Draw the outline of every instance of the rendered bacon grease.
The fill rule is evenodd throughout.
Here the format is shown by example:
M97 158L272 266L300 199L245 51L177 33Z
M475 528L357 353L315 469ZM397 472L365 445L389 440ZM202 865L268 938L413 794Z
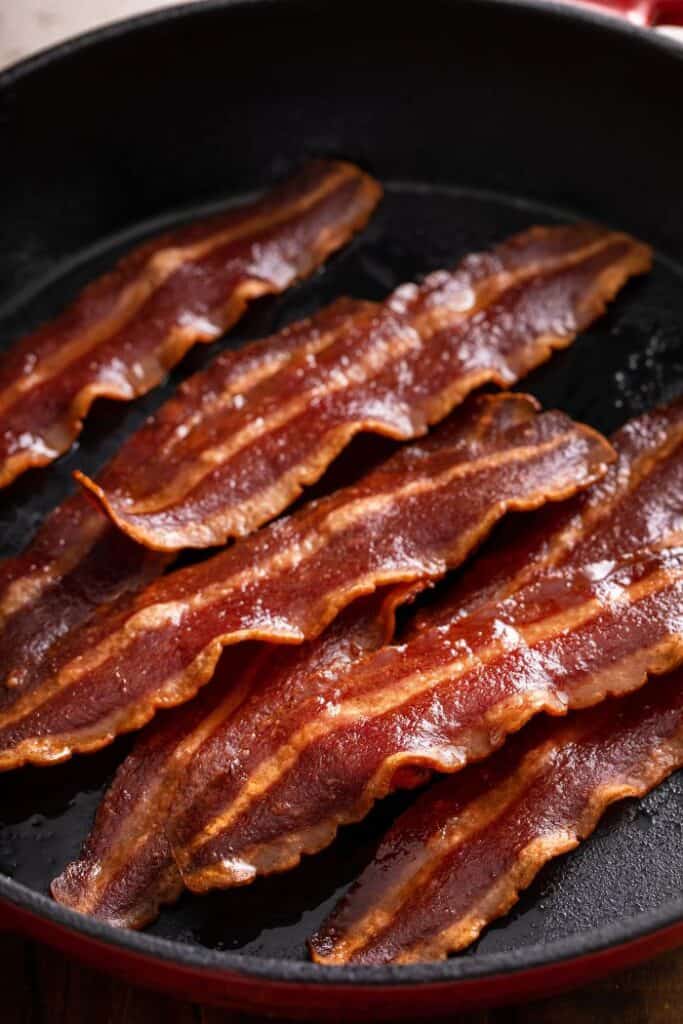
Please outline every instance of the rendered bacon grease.
M560 714L639 687L651 675L675 669L683 654L683 557L679 549L683 485L682 406L678 405L635 422L617 435L621 457L604 482L554 514L562 520L538 547L537 579L532 571L520 590L486 601L462 615L459 601L436 608L431 629L426 624L405 644L385 648L330 679L326 706L321 709L313 699L280 716L276 743L260 745L258 766L232 791L218 771L212 777L200 760L184 782L181 811L169 825L176 858L188 887L201 891L293 866L303 853L316 852L332 840L339 825L363 818L375 801L397 787L418 784L435 771L453 772L488 755L540 710ZM572 543L593 561L578 564L556 557ZM653 522L659 550L651 550ZM555 551L555 566L547 553Z
M67 635L25 679L20 689L10 687L0 694L0 767L7 769L28 761L45 764L106 745L117 733L141 727L159 707L183 703L210 679L223 647L250 639L298 644L319 634L347 604L377 587L440 578L450 565L459 564L507 510L536 508L550 497L564 497L603 473L614 452L600 436L559 413L537 414L534 403L523 395L477 398L422 444L405 448L356 484L306 506L205 561L159 579L124 605L99 614L86 626Z
M235 714L267 727L278 714L281 703L299 699L301 688L312 694L314 685L322 692L329 672L351 664L389 640L394 632L394 607L409 599L414 588L397 587L362 598L340 614L320 637L296 647L245 644L225 652L212 681L193 700L151 723L122 764L98 811L95 824L81 854L52 885L53 897L63 904L121 927L140 928L155 918L162 904L176 900L184 887L165 831L190 762L216 748Z
M683 763L683 675L680 670L635 694L570 717L567 723L540 719L490 759L432 787L394 825L356 885L311 941L314 959L327 963L408 961L440 958L473 942L489 922L507 912L544 863L575 846L592 831L607 806L616 799L644 794ZM683 522L683 401L630 422L612 438L619 457L602 481L564 505L532 516L508 544L477 559L445 601L418 617L411 633L451 621L505 594L509 596L560 565L568 572L581 563L609 564L610 552L619 545L623 556L648 546L663 549L680 542Z
M683 674L680 670L634 694L570 716L566 722L540 718L492 758L435 784L395 823L378 848L375 859L310 942L314 960L322 964L410 962L441 959L473 942L488 923L507 912L546 862L574 848L593 831L605 810L616 800L644 795L683 764Z
M162 235L131 252L113 271L87 287L63 314L11 348L0 360L0 487L31 467L46 465L68 449L81 429L82 421L96 397L130 400L152 389L195 343L215 340L239 319L251 299L283 290L318 266L367 222L381 195L379 184L352 165L335 161L317 161L258 201Z
M187 393L187 401L139 433L140 459L146 469L112 485L79 476L115 523L136 540L158 550L213 546L247 533L279 513L296 498L306 484L313 483L357 432L368 431L406 440L423 434L476 388L489 381L507 387L548 358L553 350L564 347L600 314L630 276L650 268L651 250L628 236L586 224L560 227L535 227L487 252L467 257L455 271L433 273L420 285L403 285L380 305L365 304L336 329L317 333L312 344L247 393L233 395L230 401L203 400L207 379L200 375ZM220 397L220 367L210 383Z

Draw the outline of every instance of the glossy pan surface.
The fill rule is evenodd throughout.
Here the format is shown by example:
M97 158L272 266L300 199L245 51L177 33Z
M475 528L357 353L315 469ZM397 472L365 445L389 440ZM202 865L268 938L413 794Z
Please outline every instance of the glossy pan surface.
M75 450L49 469L30 473L0 496L0 537L3 555L22 549L43 515L68 492L73 467L92 473L181 380L223 347L260 336L343 293L378 299L397 283L458 259L532 223L586 216L632 232L656 246L657 263L650 277L630 284L609 313L575 344L523 383L543 401L609 432L630 416L683 391L683 139L676 127L683 101L683 50L602 16L526 4L425 0L418 8L384 2L320 4L310 0L254 0L177 8L96 33L33 59L0 76L0 120L4 139L0 194L0 339L4 345L50 316L123 250L159 228L237 200L270 183L309 155L344 155L381 177L387 199L365 232L309 282L256 306L229 338L187 356L165 386L131 405L98 403ZM340 1006L390 1018L482 1003L557 987L675 940L683 922L682 779L675 776L643 801L613 808L590 843L546 869L510 915L488 931L472 950L445 963L394 969L325 969L306 963L304 941L373 853L373 844L407 797L388 800L363 824L346 830L331 849L292 872L233 892L184 898L143 934L120 933L59 908L46 898L49 882L78 851L99 799L130 739L106 751L50 770L27 769L0 777L0 893L9 921L111 968L190 995L293 1014L340 1013Z

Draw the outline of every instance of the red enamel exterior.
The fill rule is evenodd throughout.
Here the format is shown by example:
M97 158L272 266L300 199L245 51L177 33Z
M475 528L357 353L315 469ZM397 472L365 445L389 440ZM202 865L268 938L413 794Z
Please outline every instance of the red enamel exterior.
M362 984L342 985L322 979L320 984L285 982L243 972L194 967L144 955L121 946L95 939L14 906L4 905L2 925L46 943L89 966L102 969L128 982L204 1003L255 1013L273 1012L283 1016L308 1021L339 1020L339 1014L355 1015L364 1020L425 1019L429 1015L468 1011L555 994L634 965L683 943L683 920L620 945L610 946L580 957L499 974L487 974L484 978L432 983L385 985Z

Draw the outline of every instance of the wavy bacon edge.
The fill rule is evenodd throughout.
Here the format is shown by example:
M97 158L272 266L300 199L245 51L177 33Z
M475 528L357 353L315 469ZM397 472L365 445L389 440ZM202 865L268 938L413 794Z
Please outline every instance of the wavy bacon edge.
M170 553L156 552L136 543L119 531L82 490L68 498L49 515L25 551L0 563L0 685L18 687L64 636L85 625L100 607L136 593L163 573L173 557ZM236 394L245 395L293 354L314 345L320 334L334 329L347 314L369 304L341 298L324 311L264 339L221 353L207 369L189 378L155 415L154 445L140 444L140 435L146 436L146 426L129 438L101 474L99 480L111 487L135 474L142 473L176 429L176 421L201 397L204 408L210 404L208 399L218 391L225 402Z
M333 738L323 756L290 742L296 762L290 779L285 768L282 785L270 784L267 802L258 803L258 789L251 807L234 815L236 822L230 821L230 812L221 812L198 833L187 821L171 822L169 831L175 857L187 888L196 893L241 885L261 875L283 872L296 866L303 856L319 852L333 841L340 827L363 820L377 801L400 788L414 788L425 783L436 773L452 774L493 754L512 735L540 713L556 716L566 715L568 711L591 707L610 697L618 697L643 687L650 677L667 674L683 662L683 614L675 618L671 605L683 604L683 552L665 572L669 594L664 613L672 619L672 626L654 622L662 630L642 656L632 656L611 671L609 666L600 666L593 689L570 680L562 686L555 682L537 690L529 687L523 699L510 690L497 704L489 703L479 717L461 728L455 740L450 738L447 724L440 733L430 720L433 745L413 750L408 743L395 745L372 772L361 774L362 785L359 796L337 803L335 811L306 822L285 826L272 837L266 824L264 839L252 838L245 843L244 835L258 836L259 821L276 816L275 807L292 807L295 793L314 765L331 764L333 773L341 772L340 766L350 755L351 735L342 736L336 751L334 734L323 735L321 743ZM385 713L384 731L391 733L398 731L401 717L423 720L420 707L398 707L392 721L392 708ZM553 649L538 668L538 674L549 676L563 653ZM434 692L445 720L449 694ZM395 683L402 677L385 664L382 671ZM309 814L315 806L311 785L306 787ZM382 695L372 694L368 698L376 708ZM463 689L477 685L473 680L464 678ZM364 661L380 660L386 648ZM338 698L339 718L345 714L342 700ZM512 676L517 666L503 667ZM187 814L191 822L196 810L190 809ZM446 685L457 685L458 679L449 679ZM610 633L617 627L616 619L609 626ZM604 629L597 642L606 642ZM232 827L221 825L223 815ZM318 798L324 805L326 797L318 793ZM653 612L651 601L645 614ZM358 675L360 665L351 670ZM377 726L372 740L377 742ZM552 638L559 648L559 637Z
M614 455L606 440L590 428L577 425L560 413L535 414L536 403L522 395L478 397L422 446L403 449L359 483L309 505L198 565L166 575L136 596L123 610L97 616L91 625L67 637L59 649L59 663L43 666L31 689L18 694L6 691L0 721L2 744L0 768L6 770L27 762L50 764L106 746L119 733L142 727L162 707L170 707L190 699L210 679L223 648L249 639L298 644L319 634L346 605L379 587L437 578L464 557L507 511L539 507L551 494L559 500L603 473ZM419 565L410 551L403 565L395 561L394 532L386 536L386 523L379 522L359 547L352 539L353 516L343 510L344 503L363 512L363 494L368 500L391 479L395 488L402 473L409 476L405 497L409 503L415 488L426 497L438 494L442 503L449 496L450 481L463 473L462 433L495 408L521 430L517 445L531 456L520 464L538 473L548 458L553 474L553 485L536 483L524 497L512 494L489 505L486 518L470 523L469 534L440 536L445 525L434 519L430 528L436 532ZM109 719L96 716L91 737L86 730L65 735L50 729L44 704L68 691L67 720L89 711L76 687L87 685L88 702L97 695L98 671L100 684L113 681L133 704L113 710ZM234 626L195 642L192 616L198 611L190 596L201 592L215 597L217 621L226 623L232 593ZM264 589L252 587L259 549L267 567L275 552L282 592L264 616ZM347 536L355 554L371 551L373 567L355 571L344 559L340 571L354 574L332 588L329 578L342 539ZM304 536L320 538L321 516L327 523L326 563L311 557ZM286 571L281 548L288 534L292 558L300 548L309 558L296 561L296 572ZM514 446L508 441L504 458L494 456L494 466L517 466ZM224 580L239 579L240 564L250 565L242 589L234 583L223 594ZM440 477L433 478L434 464L445 458L453 462ZM136 658L137 644L143 640L149 649L143 658L144 674ZM314 577L323 588L316 604L308 595ZM529 449L530 435L538 431L547 441ZM417 536L429 523L416 517L416 543L428 544ZM249 599L254 605L255 622L247 622ZM293 603L305 585L306 597L298 608ZM159 672L168 674L151 685L148 678ZM25 724L27 719L38 721L38 733ZM382 508L389 507L388 491L381 494ZM152 687L133 698L137 685ZM301 566L309 567L308 582ZM379 541L389 546L384 554Z
M615 800L643 795L683 764L683 673L679 670L632 695L571 715L567 723L540 718L491 758L433 786L401 816L378 847L376 858L310 941L312 957L320 963L403 962L441 958L470 944L493 919L505 915L544 864L575 846L592 832L607 807ZM570 570L586 560L610 557L610 533L616 533L626 553L640 543L676 543L676 510L681 504L675 473L683 437L683 400L628 421L612 438L618 458L602 480L563 506L530 517L506 538L508 545L483 552L443 599L414 618L409 635L463 617L490 601L510 596L550 570ZM607 788L587 790L579 813L574 802L583 796L578 782L586 765L610 767L609 753L621 745L628 754L634 734L645 729L650 711L677 723L671 741L660 750L654 730L651 749L641 755L632 780L615 777ZM453 836L463 854L439 887L440 898L422 920L425 926L416 942L399 933L391 937L391 923L410 899L410 890L423 892L449 854L436 853L437 836ZM563 779L563 792L540 793L527 782L519 762L545 751L552 772L554 755L561 756L579 738L576 770ZM467 837L459 840L458 828L472 820L471 807L477 803L494 847L499 846L500 863L486 865L487 878L477 877L482 829L468 828ZM575 821L567 819L565 830L548 836L546 823L573 807ZM591 752L581 750L581 738L602 727L601 743ZM529 841L512 856L510 836L521 836L524 822L531 828ZM463 907L447 927L441 927L446 908ZM410 924L412 912L404 913L404 930ZM511 789L517 802L504 802ZM663 529L662 509L670 513ZM563 798L555 808L552 797Z
M626 235L589 225L549 228L537 227L509 239L490 252L467 257L454 273L442 271L430 275L421 286L403 285L381 305L352 314L328 345L287 362L238 408L226 408L217 433L215 423L206 439L195 422L174 450L173 460L155 458L156 490L149 490L149 472L114 488L77 473L78 479L117 526L139 542L158 550L174 550L186 546L214 546L263 524L297 498L305 486L314 483L358 432L371 432L401 441L418 437L447 414L473 390L487 383L507 387L550 357L553 351L568 346L578 333L604 312L607 305L630 277L650 268L651 249ZM491 330L483 344L480 317L497 309L521 288L533 289L546 274L550 290L558 274L580 277L591 261L598 262L578 288L568 291L554 315L538 313L538 333L510 340L517 326ZM271 470L259 484L259 490L231 496L235 480L242 480L244 461L254 445L253 459L261 462L275 444ZM272 403L286 384L287 394L295 396L288 418L281 424L282 407ZM340 395L333 417L319 415L323 395ZM155 450L155 423L140 438L146 449ZM310 405L305 448L299 449L303 418ZM453 353L451 372L439 361L449 345ZM473 349L482 354L460 365L456 357ZM425 371L435 375L427 394L423 393ZM282 465L282 453L290 451L293 462ZM536 305L543 312L547 301L542 295ZM412 389L401 382L402 376L414 380ZM184 428L182 409L176 427ZM250 436L260 423L255 440Z
M683 765L683 674L679 671L637 693L570 716L567 722L542 721L527 729L490 760L437 783L400 816L380 844L374 858L347 895L308 942L313 960L326 965L404 963L441 959L470 945L491 922L507 913L548 862L572 850L592 834L607 809L616 801L643 796Z
M422 583L375 593L354 603L319 637L297 648L274 648L251 644L225 653L210 684L193 701L167 713L143 733L121 765L98 809L95 821L78 860L70 863L50 887L54 899L69 908L100 918L117 927L140 929L155 919L163 905L176 902L184 888L165 829L185 773L198 748L247 697L255 679L278 676L287 687L301 672L327 673L386 643L394 634L396 609L410 602L423 587Z
M80 359L82 342L93 334L95 341L83 351L90 353L136 321L138 309L182 264L184 242L191 262L195 248L203 254L214 231L217 245L224 245L233 238L244 240L252 223L255 240L269 227L278 232L278 244L287 245L288 220L306 213L309 205L312 218L320 217L327 199L351 185L355 186L340 209L332 208L335 219L321 225L314 241L293 252L290 239L288 252L275 269L255 264L253 255L246 259L242 276L232 284L219 309L212 310L213 320L182 325L182 304L176 310L175 319L153 357L146 354L141 374L131 368L124 383L106 379L106 373L75 390L65 416L32 434L30 421L13 431L12 445L0 463L0 487L6 486L26 470L49 464L72 445L93 402L99 397L127 401L153 389L196 343L213 341L237 322L253 299L282 291L311 272L366 224L382 193L380 184L349 162L316 161L256 202L186 226L143 244L123 258L114 270L88 286L56 320L16 343L1 360L0 378L5 377L4 391L0 391L0 405L11 411L33 390L17 389L11 379L42 374L34 387L44 387L50 380L49 369L55 358L51 336L65 330L64 349L73 348ZM101 322L89 320L88 307L104 303L106 308ZM83 318L83 331L69 334L69 327ZM69 371L69 360L64 367L56 366L62 380ZM3 431L3 416L0 412L0 431ZM11 428L6 422L4 432L7 436ZM16 390L16 401L7 396ZM23 369L31 359L31 371Z
M406 646L386 649L361 661L343 678L333 682L337 712L330 728L331 746L314 751L308 764L308 738L294 762L288 789L286 765L261 802L255 797L250 808L227 827L221 822L231 817L229 805L209 826L188 814L185 825L175 829L174 848L188 888L198 891L240 883L238 875L269 873L295 867L303 854L313 854L331 842L339 826L362 819L375 801L399 786L419 784L435 771L458 771L466 762L487 756L538 711L562 715L571 707L584 707L643 685L648 677L676 669L683 654L683 628L678 610L682 583L679 551L680 525L675 512L680 506L682 404L678 404L638 421L621 437L622 457L605 481L576 499L570 513L601 503L610 490L625 499L620 515L635 514L636 534L649 510L660 534L660 551L647 552L650 536L630 537L633 549L616 568L603 561L609 557L609 545L627 540L625 532L614 535L608 519L589 517L603 543L592 548L603 564L569 567L560 559L553 572L548 572L546 547L541 545L543 571L534 586L527 584L526 599L529 628L534 629L534 601L545 591L549 611L566 599L567 572L575 579L577 599L586 604L588 619L601 633L598 654L607 659L608 636L619 637L623 623L630 620L634 638L647 636L650 647L640 652L621 650L622 661L628 652L630 661L614 666L596 661L594 687L582 685L580 675L561 683L528 689L525 698L511 693L495 709L484 702L480 716L446 743L440 752L400 750L398 746L372 774L357 801L298 830L282 818L282 834L260 844L253 838L254 822L268 817L267 799L281 806L295 807L296 780L309 770L322 779L326 770L342 773L343 757L337 764L334 753L335 728L343 713L344 704L362 693L365 700L377 706L383 678L394 691L402 680L402 659L412 655L415 659L404 671L427 680L427 667L414 652L427 648L423 636L414 632ZM493 635L498 624L504 632L523 624L514 614L520 598L508 593L506 598L484 604L461 619L459 604L446 603L447 616L436 616L433 637L436 651L459 641L469 650L483 629ZM575 516L569 514L570 532L558 532L565 552L578 540ZM462 673L461 694L471 691L476 677L476 659L469 674L453 670L453 685ZM396 701L396 722L389 716L383 723L384 732L391 736L401 720L401 701ZM434 695L447 701L448 674L433 687ZM619 606L612 603L611 588L630 596ZM549 646L542 666L552 675L553 651ZM379 690L373 691L371 674L375 663ZM562 643L562 630L557 626L551 643ZM240 833L252 836L252 844L241 845ZM376 726L373 734L375 746L381 745ZM568 511L560 509L555 514L567 520ZM311 806L315 796L308 787L307 800ZM418 716L419 693L411 717ZM410 698L406 700L406 716L410 715ZM438 731L430 734L436 748ZM456 688L450 697L461 702ZM210 850L199 856L203 844ZM497 655L489 671L496 670ZM653 439L655 452L647 451ZM605 631L612 615L612 629Z

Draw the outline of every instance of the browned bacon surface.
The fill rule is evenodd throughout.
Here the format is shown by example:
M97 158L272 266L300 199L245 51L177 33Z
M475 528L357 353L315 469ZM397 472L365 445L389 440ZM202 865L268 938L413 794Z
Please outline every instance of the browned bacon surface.
M68 499L45 521L32 544L21 554L0 564L0 682L17 689L46 656L53 644L88 621L99 607L139 590L161 574L171 556L151 551L117 530L83 492ZM177 426L199 403L203 409L247 392L280 366L292 353L313 344L350 312L364 304L342 299L322 313L290 327L269 338L221 354L207 369L191 377L152 419L153 427L145 426L128 440L99 478L103 486L114 487L132 475L143 474L159 452L172 445ZM154 444L144 441L151 431Z
M397 822L357 886L312 940L313 957L325 963L401 961L438 958L470 944L490 921L505 913L544 863L573 846L591 832L608 803L623 796L642 794L683 763L683 676L680 671L630 697L572 717L567 724L539 720L497 755L459 777L437 784ZM683 401L628 422L613 438L618 458L602 481L564 505L529 518L508 543L479 558L443 602L419 615L411 633L455 621L495 598L509 597L544 573L602 561L607 566L616 549L624 556L647 547L664 549L680 542L683 522Z
M395 786L422 778L430 769L455 770L471 759L482 757L541 708L560 713L569 705L582 706L643 683L647 671L664 671L678 662L679 645L680 556L666 551L681 542L683 499L683 402L628 423L615 437L618 459L602 481L569 502L540 513L533 528L521 532L516 544L478 560L446 601L422 613L407 645L385 649L329 684L335 696L328 715L316 718L314 708L300 708L288 727L287 747L263 749L264 775L250 777L236 800L211 797L197 765L197 785L188 789L186 820L176 834L189 883L196 888L233 883L236 871L270 871L289 866L304 852L318 849L333 837L337 824L362 817L374 799ZM278 805L288 807L287 815L276 815ZM296 799L303 786L307 801Z
M90 285L62 315L13 347L0 360L0 486L6 485L28 468L47 464L67 449L80 431L83 418L97 396L129 400L152 389L195 343L214 340L238 320L251 299L281 290L308 274L364 225L382 194L378 184L350 163L318 161L258 201L166 234L134 250L109 274Z
M683 764L683 673L679 671L621 700L608 702L559 722L542 717L486 762L437 783L398 819L377 850L377 856L345 898L310 941L313 958L323 964L409 962L439 959L472 943L488 923L507 912L546 862L575 847L592 832L608 805L626 797L642 796Z
M405 284L379 306L365 304L344 321L319 332L310 344L249 391L203 405L204 378L167 419L139 433L140 459L146 469L112 485L79 477L115 522L132 537L155 549L172 550L187 546L212 546L246 533L279 513L319 476L356 433L367 430L402 440L421 435L483 382L510 385L562 347L595 318L630 276L650 267L650 249L631 238L590 224L532 229L486 253L468 257L454 272L434 272L421 285Z
M184 783L180 818L169 823L175 855L187 886L196 891L233 884L295 865L302 854L319 850L334 838L338 825L362 819L376 800L398 787L418 784L434 771L453 772L490 754L540 710L559 715L641 687L649 675L666 673L683 661L683 551L676 550L629 559L611 570L603 564L549 574L505 601L494 602L449 626L428 630L406 645L386 647L328 682L326 705L302 702L281 726L285 734L278 744L260 744L260 764L234 787L207 785L200 762Z
M28 760L43 764L102 746L118 733L143 726L158 707L183 703L210 679L223 647L249 639L298 644L317 635L351 601L382 586L439 578L450 565L459 564L507 510L532 509L550 498L564 498L602 474L613 453L605 441L588 428L577 426L560 413L536 414L533 402L522 395L476 398L424 443L403 449L359 483L309 505L201 563L157 580L124 606L96 616L87 626L69 634L24 680L21 688L7 688L0 696L0 767L11 768Z
M413 590L399 587L361 599L340 614L321 636L298 647L245 645L226 651L211 683L192 701L161 716L144 732L122 765L99 809L95 824L81 854L52 885L52 893L59 902L122 927L139 928L155 918L162 904L176 900L183 885L165 832L174 810L178 792L192 759L225 755L224 739L232 718L242 712L256 729L273 727L281 707L300 698L301 692L322 692L329 672L350 664L392 638L395 606L409 599ZM235 738L249 749L253 740L245 731L240 738L235 730Z
M618 458L603 479L567 502L544 508L496 536L490 546L465 570L443 599L413 618L411 636L436 625L449 623L491 600L509 596L547 570L619 558L647 547L654 549L683 544L683 399L629 421L611 437Z

